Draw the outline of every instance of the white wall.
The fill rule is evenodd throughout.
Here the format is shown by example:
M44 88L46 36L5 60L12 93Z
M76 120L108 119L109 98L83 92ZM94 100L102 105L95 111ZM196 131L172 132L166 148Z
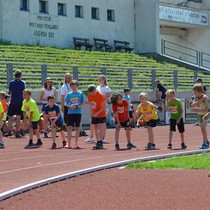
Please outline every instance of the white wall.
M159 33L160 35L159 28L159 15L158 0L146 0L148 1L142 0L136 0L135 3L135 7L136 27L135 35L136 37L136 44L137 52L140 53L151 53L160 52L159 44L160 40Z
M73 47L73 36L82 37L86 37L91 39L95 37L108 39L112 45L114 39L129 41L132 48L134 46L134 23L133 14L134 12L133 1L121 0L110 1L74 0L71 1L63 0L62 3L66 3L67 7L67 16L57 16L57 6L58 0L49 0L49 14L39 14L39 0L30 0L30 12L26 11L20 11L19 1L9 0L3 0L3 7L2 12L3 19L1 23L3 24L3 39L10 40L14 43L25 44L33 44L50 45L60 47L67 47L65 48ZM35 30L40 30L54 33L54 38L34 38L32 32ZM37 29L36 23L46 23L58 26L58 30ZM79 5L84 6L84 18L75 18L75 5ZM91 7L98 7L100 11L100 20L91 20ZM107 21L107 9L115 10L115 21ZM36 16L42 16L51 17L51 21L38 21ZM29 26L30 22L35 24L35 26Z

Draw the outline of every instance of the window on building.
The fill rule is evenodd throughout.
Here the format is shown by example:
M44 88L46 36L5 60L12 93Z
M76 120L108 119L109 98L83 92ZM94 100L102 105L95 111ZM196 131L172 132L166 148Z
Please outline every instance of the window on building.
M29 9L29 4L28 0L20 0L20 10L24 11L28 11Z
M58 3L58 15L65 16L66 16L66 4L60 3Z
M115 19L114 10L107 10L107 20L110 21L115 21Z
M99 8L92 7L91 10L91 15L92 19L100 20L99 19Z
M39 1L39 12L42 13L48 13L48 1L40 0Z
M79 17L82 18L83 16L83 7L81 6L76 5L75 8L75 17Z

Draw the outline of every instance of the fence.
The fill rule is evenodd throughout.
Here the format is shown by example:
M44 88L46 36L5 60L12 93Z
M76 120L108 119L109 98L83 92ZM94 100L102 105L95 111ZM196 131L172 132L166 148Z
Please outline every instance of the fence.
M161 51L162 55L170 56L170 57L178 59L178 60L186 62L194 65L200 68L203 68L207 70L210 70L210 54L205 53L198 50L181 45L165 40L161 40Z
M127 68L105 67L81 66L55 65L28 64L22 63L2 63L1 61L0 66L1 71L0 76L0 88L4 90L8 88L9 81L13 79L14 72L17 70L22 70L23 74L22 78L26 81L26 87L32 89L37 90L41 89L43 84L46 77L51 77L54 82L54 86L58 88L62 84L64 80L64 76L66 72L70 72L73 76L73 78L78 80L80 85L81 90L87 89L88 85L93 83L97 85L97 79L98 75L102 74L106 75L107 79L112 90L123 90L123 88L128 87L135 91L155 91L155 81L158 77L167 88L171 88L176 90L181 91L191 90L194 81L198 76L203 78L204 82L210 79L210 72L186 70L170 69L148 68Z

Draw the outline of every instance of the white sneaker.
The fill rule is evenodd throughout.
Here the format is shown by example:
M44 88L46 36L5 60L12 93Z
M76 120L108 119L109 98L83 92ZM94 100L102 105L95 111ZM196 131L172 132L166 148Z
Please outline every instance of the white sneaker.
M92 138L88 138L84 141L87 142L92 142L96 139Z
M103 139L102 141L103 143L107 143L106 139Z

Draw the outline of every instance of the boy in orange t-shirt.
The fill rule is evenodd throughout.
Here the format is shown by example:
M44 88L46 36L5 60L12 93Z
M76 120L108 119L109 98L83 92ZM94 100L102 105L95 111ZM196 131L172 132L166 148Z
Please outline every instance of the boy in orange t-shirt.
M103 149L103 143L102 141L105 135L106 127L106 103L105 105L106 99L102 93L96 89L95 85L89 85L88 88L88 100L90 104L91 118L91 122L94 126L95 135L97 140L96 145L92 148L95 149Z

